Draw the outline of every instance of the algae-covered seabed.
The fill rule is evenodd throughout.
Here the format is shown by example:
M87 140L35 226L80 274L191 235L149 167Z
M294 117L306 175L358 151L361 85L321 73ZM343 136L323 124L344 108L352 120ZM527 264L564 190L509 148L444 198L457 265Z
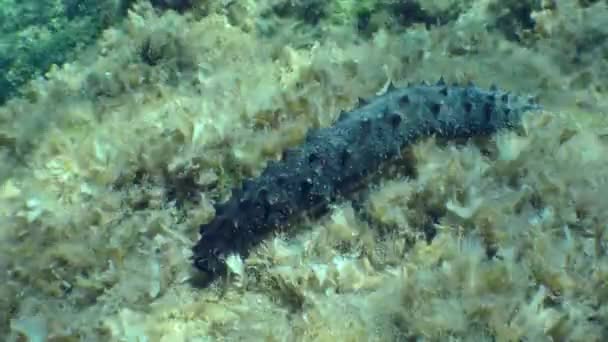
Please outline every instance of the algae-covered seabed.
M31 82L0 108L0 340L19 341L456 341L602 341L608 339L607 171L608 51L608 3L604 1L461 0L405 1L160 1L131 3L125 20L106 29L89 49ZM369 186L369 195L356 203L345 200L320 219L300 222L290 235L271 236L245 260L230 258L230 278L202 289L188 259L200 225L213 218L212 202L226 199L232 186L258 173L285 148L300 143L308 127L329 126L341 110L353 108L358 97L371 97L391 79L399 85L438 79L442 74L451 82L473 82L486 88L493 83L512 92L537 96L545 109L525 117L523 129L459 144L424 140L412 148L410 156Z

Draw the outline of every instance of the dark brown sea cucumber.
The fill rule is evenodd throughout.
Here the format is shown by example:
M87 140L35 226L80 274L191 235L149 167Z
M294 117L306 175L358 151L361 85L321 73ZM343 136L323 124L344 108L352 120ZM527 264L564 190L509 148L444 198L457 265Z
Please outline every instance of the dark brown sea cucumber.
M470 137L491 134L503 128L510 128L519 125L523 112L540 108L534 101L502 91L494 87L484 90L472 85L447 85L442 79L434 85L423 84L398 88L390 85L385 93L366 101L361 101L356 109L341 114L333 126L309 131L304 143L296 148L285 150L280 161L270 162L259 177L244 181L241 188L235 188L229 201L215 206L216 214L214 219L200 227L200 239L193 248L194 266L212 278L226 272L225 258L232 253L246 257L250 249L275 230L288 228L294 217L323 213L331 203L351 192L354 186L379 169L382 163L397 156L403 148L431 135L449 139Z

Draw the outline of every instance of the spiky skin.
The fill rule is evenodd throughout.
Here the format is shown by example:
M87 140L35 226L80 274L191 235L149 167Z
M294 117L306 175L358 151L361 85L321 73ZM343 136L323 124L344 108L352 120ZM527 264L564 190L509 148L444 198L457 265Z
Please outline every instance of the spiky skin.
M212 278L226 272L225 258L233 252L246 257L250 249L274 231L288 228L295 218L304 215L320 215L337 199L349 195L356 184L364 181L367 176L377 171L382 163L396 157L402 149L425 137L433 135L449 139L491 134L500 129L513 127L519 124L523 112L540 107L526 99L503 92L493 87L487 91L474 86L446 85L442 79L434 85L423 84L398 88L391 85L385 93L367 101L361 101L357 109L342 113L333 126L309 131L304 143L296 148L285 150L280 161L270 162L259 177L245 181L241 188L234 189L231 198L223 204L216 205L216 216L212 221L200 227L201 238L193 248L194 266Z

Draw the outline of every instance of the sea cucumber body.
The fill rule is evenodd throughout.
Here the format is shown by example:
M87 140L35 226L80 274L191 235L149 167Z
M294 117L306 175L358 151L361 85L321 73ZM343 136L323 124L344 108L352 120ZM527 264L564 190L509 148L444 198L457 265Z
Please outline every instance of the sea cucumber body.
M391 85L385 93L370 100L364 101L354 110L342 113L333 126L308 131L305 142L296 148L285 150L280 161L271 161L259 177L245 181L241 187L233 190L231 198L224 203L216 205L216 215L210 222L200 227L200 239L193 248L193 259L195 267L213 277L226 271L225 258L233 252L245 257L251 248L277 229L286 229L295 217L323 212L337 198L348 195L355 185L377 170L382 163L398 155L402 149L424 137L434 135L445 138L463 138L494 133L499 129L510 128L519 124L523 112L540 108L526 98L510 95L497 89L484 90L474 86L446 85L442 80L430 86L425 84L396 88Z

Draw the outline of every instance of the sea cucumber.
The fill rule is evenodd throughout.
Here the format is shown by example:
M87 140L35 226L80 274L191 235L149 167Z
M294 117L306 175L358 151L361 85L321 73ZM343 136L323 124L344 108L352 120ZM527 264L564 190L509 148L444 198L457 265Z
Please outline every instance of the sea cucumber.
M232 253L246 257L252 247L264 239L270 232L288 228L296 217L323 214L331 203L353 192L354 186L379 169L382 163L399 155L402 149L425 137L433 135L449 139L491 134L502 128L512 128L520 124L523 112L541 108L532 98L512 95L493 86L488 91L473 85L447 85L442 78L432 86L426 83L398 88L390 84L384 93L369 100L361 100L354 110L341 113L333 126L308 131L305 141L298 147L285 150L280 161L270 161L259 177L245 180L240 188L233 189L231 198L224 203L215 205L216 215L210 222L200 227L200 239L193 248L193 260L195 267L212 278L226 272L225 258Z

